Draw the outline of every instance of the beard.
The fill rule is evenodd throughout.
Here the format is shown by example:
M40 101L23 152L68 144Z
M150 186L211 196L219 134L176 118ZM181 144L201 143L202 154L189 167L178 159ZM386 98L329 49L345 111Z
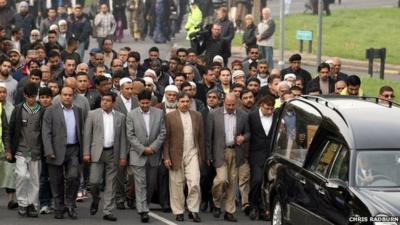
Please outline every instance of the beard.
M258 75L262 78L266 78L269 74L265 73L259 73Z
M9 76L9 72L8 71L0 70L0 74L5 77L8 77Z
M166 108L176 108L177 104L176 100L175 102L170 102L167 100L166 99L165 104Z

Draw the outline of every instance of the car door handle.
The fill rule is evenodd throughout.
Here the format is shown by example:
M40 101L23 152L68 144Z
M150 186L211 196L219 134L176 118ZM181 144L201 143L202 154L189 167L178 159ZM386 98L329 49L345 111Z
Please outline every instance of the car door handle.
M304 177L300 177L302 178L299 178L299 182L303 184L304 186L306 183L306 179Z

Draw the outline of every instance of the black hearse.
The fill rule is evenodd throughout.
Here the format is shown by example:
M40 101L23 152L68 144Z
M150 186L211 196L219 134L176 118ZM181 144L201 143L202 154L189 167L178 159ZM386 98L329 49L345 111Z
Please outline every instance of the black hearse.
M400 216L400 105L390 103L374 98L357 98L334 96L328 96L316 97L306 96L286 102L279 111L278 121L274 131L274 138L272 144L272 156L266 160L262 196L271 217L272 225L288 224L305 225L323 225L330 224L341 225L354 224L399 225L398 218L392 216Z

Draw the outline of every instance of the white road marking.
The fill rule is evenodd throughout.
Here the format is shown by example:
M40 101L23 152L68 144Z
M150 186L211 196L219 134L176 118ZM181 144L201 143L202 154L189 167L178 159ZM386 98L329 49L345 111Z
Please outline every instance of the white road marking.
M177 225L177 224L167 219L156 214L152 212L151 213L150 211L148 215L168 225Z

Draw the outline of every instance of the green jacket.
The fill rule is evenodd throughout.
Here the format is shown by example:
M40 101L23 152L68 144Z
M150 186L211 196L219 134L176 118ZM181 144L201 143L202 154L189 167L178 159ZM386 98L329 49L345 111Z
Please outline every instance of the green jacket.
M192 6L191 9L191 11L188 17L187 23L185 25L185 29L187 32L187 40L192 40L189 38L190 34L200 31L200 25L202 22L202 13L199 7L197 6Z

